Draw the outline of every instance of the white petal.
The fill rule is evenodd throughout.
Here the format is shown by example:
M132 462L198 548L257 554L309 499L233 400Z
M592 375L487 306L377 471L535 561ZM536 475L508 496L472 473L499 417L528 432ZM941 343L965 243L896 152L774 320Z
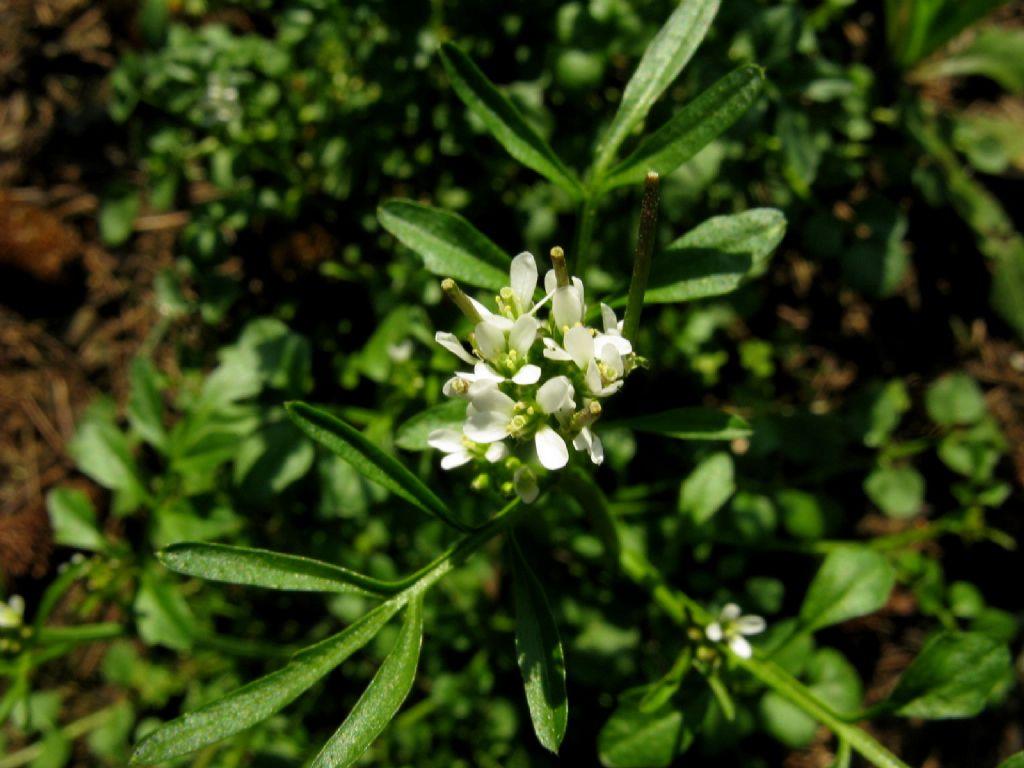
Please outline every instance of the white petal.
M741 614L741 609L736 603L727 603L721 610L719 617L720 621L725 622L731 622L736 620Z
M606 304L602 303L600 305L604 332L607 334L616 334L620 333L620 327L613 309Z
M486 363L478 362L474 367L474 371L473 375L464 375L467 380L484 383L487 382L497 384L505 380L505 379Z
M540 379L542 371L537 365L529 364L524 366L512 377L512 381L519 385L527 385L534 384Z
M628 339L616 334L599 334L595 339L595 347L600 349L606 346L611 346L617 350L620 355L629 355L632 351L632 346Z
M592 394L597 395L604 395L602 380L596 361L591 359L587 367L585 375L585 379L587 387Z
M561 469L568 463L568 450L564 440L555 430L548 426L542 426L535 435L535 445L540 462L546 469L553 470Z
M522 467L514 473L513 481L516 493L525 503L530 504L536 499L539 493L539 488L535 474L527 467Z
M512 326L512 321L505 317L494 313L481 303L471 297L467 297L471 303L480 315L483 321L489 322L495 325L500 329L507 332Z
M523 252L516 256L512 261L510 268L510 283L518 303L518 308L520 312L531 306L538 279L538 272L534 256L528 252Z
M573 444L576 449L580 451L586 451L589 453L592 463L599 465L603 463L604 456L603 445L599 437L594 433L588 427L584 427L574 439Z
M475 442L485 444L492 443L503 439L508 436L507 427L509 419L502 414L492 411L483 411L475 409L471 403L467 411L467 418L463 430L465 435Z
M447 470L453 469L462 466L471 461L472 457L468 452L449 453L443 457L440 465L442 469Z
M594 354L594 340L588 329L581 326L576 326L569 329L565 334L564 341L565 348L579 368L586 369Z
M583 314L583 307L579 292L572 286L556 288L552 301L552 312L556 325L560 328L568 326L570 327L581 321Z
M555 291L557 284L557 276L554 270L552 269L546 272L544 280L544 287L545 293L550 294Z
M484 386L472 397L471 406L477 410L496 412L510 419L514 406L514 402L510 397L499 390L496 385L489 383Z
M707 626L705 632L708 639L714 642L718 642L722 640L723 636L723 631L721 626L717 621Z
M735 655L741 658L748 659L752 656L752 647L748 641L741 636L737 635L730 638L728 643L729 647Z
M438 331L435 335L435 341L467 363L475 365L476 359L467 352L458 339L453 333Z
M604 344L600 347L598 355L601 361L610 369L615 372L616 377L622 377L624 371L624 367L621 354L612 344Z
M491 443L486 452L485 457L489 463L496 463L506 458L509 454L509 450L507 446L504 442Z
M745 615L738 618L735 623L738 631L744 635L752 635L762 633L766 628L766 622L762 617L755 615Z
M550 379L541 386L538 390L536 398L543 412L547 414L553 414L566 409L574 407L575 403L573 401L574 389L568 378L564 376L558 376Z
M538 321L532 315L523 315L518 318L509 334L508 345L510 349L514 349L522 355L526 355L535 341L539 325Z
M432 447L450 454L465 451L465 445L463 441L463 435L454 429L446 428L432 430L428 435L427 440L428 445Z
M477 345L484 357L488 359L494 359L500 354L506 351L507 342L504 334L500 328L489 319L477 324L474 331Z
M546 358L554 360L565 361L572 361L572 356L561 347L554 340L549 337L544 337L543 342L545 346L543 353Z

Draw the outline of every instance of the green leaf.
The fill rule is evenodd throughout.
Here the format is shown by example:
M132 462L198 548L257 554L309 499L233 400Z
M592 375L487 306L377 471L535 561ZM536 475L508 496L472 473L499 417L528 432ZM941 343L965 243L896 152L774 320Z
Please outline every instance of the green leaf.
M949 426L978 423L987 413L983 392L975 380L965 373L954 373L943 377L931 384L926 393L925 403L929 416L938 424Z
M359 619L343 631L301 651L283 668L244 686L211 703L161 726L142 741L132 756L133 764L151 764L181 756L240 732L280 711L355 652L367 644L400 608L401 604L396 601L382 604Z
M189 650L193 645L196 634L195 619L184 597L174 586L164 579L155 565L143 571L140 585L134 601L134 608L139 635L146 644L166 647L179 651Z
M720 4L720 0L688 0L681 2L648 46L636 70L625 88L620 105L599 146L595 167L598 176L611 162L621 144L638 123L643 120L656 100L676 78L687 64L707 32Z
M313 761L311 768L346 768L354 764L394 717L411 690L415 678L423 635L423 599L421 594L409 603L405 620L395 645L346 719Z
M867 495L887 516L898 519L911 518L919 513L924 502L925 484L924 476L911 467L876 468L864 481L864 490Z
M711 455L702 460L681 485L679 503L679 512L698 526L705 524L722 508L735 491L734 468L731 456L723 451Z
M246 499L269 500L305 475L313 465L316 452L314 446L296 426L287 420L281 419L262 424L258 430L247 436L237 444L234 463L234 481Z
M609 172L602 185L607 190L618 186L641 183L650 170L664 176L672 172L724 132L748 109L762 91L764 83L764 71L755 64L746 64L722 78L675 114L669 121L641 143L629 156Z
M75 460L80 470L103 487L124 493L131 501L124 504L131 509L148 496L133 456L128 437L116 426L112 404L102 400L90 406L83 418L68 448L70 454Z
M548 144L528 124L516 107L500 93L468 55L452 43L445 43L440 50L441 59L452 85L459 97L480 119L488 130L515 159L544 176L579 201L582 197L582 187L574 174L566 168Z
M711 409L699 407L683 407L648 415L613 422L615 427L625 427L639 431L657 434L683 440L731 440L750 436L752 431L748 423L739 416Z
M1004 760L997 768L1024 768L1024 752L1019 752Z
M683 712L666 705L652 711L643 711L639 705L648 691L646 686L625 692L621 698L617 707L599 733L597 744L600 761L605 768L663 768L670 765L678 753L683 751L693 739L693 732L685 723L686 718Z
M409 419L398 428L395 441L397 446L406 450L415 451L422 451L428 449L427 439L432 430L448 428L460 430L466 416L467 402L456 399L452 399L421 412Z
M460 215L405 200L388 200L378 208L378 219L383 227L405 245L420 255L427 270L442 277L449 277L468 284L497 291L508 284L508 266L510 262L507 254Z
M161 394L160 375L150 359L138 356L131 364L130 394L128 406L128 416L132 427L144 440L162 452L166 447L167 436L163 422L163 404Z
M106 550L106 542L96 523L96 512L88 496L80 490L57 487L47 494L46 502L55 542L59 545L100 552Z
M763 272L771 255L786 233L786 218L778 209L761 208L734 215L714 217L702 223L667 247L661 257L655 260L645 298L646 304L682 302L729 293L739 287L746 278L756 276Z
M290 417L306 434L348 462L364 476L398 495L423 511L436 517L455 528L465 531L468 527L452 519L445 504L421 481L393 457L387 454L363 435L345 422L321 410L302 402L290 402L285 407Z
M1010 652L1005 645L981 634L947 631L932 637L899 680L888 701L893 710L904 716L931 719L940 719L973 717L981 711L1002 682L1011 664Z
M396 590L385 583L335 565L302 557L264 550L218 544L185 543L173 545L158 553L158 559L168 568L178 573L214 581L279 590L352 593L374 596L393 594Z
M829 554L812 581L800 611L799 617L803 630L809 632L878 610L885 605L895 580L893 569L883 555L869 549L851 546L838 549Z
M567 724L568 708L565 684L565 670L564 657L557 627L541 585L527 563L515 539L510 537L513 566L516 613L516 649L518 662L523 678L527 701L534 729L540 743L547 749L556 754L565 734Z
M140 204L140 196L138 190L123 184L114 184L106 192L98 214L98 224L101 237L106 246L116 247L126 242L132 234L135 218L139 212Z
M1024 31L1014 28L988 27L978 32L977 36L961 49L943 56L916 69L913 75L915 80L938 78L973 76L989 77L1005 89L1017 95L1024 93L1024 58L1020 55L1024 47Z

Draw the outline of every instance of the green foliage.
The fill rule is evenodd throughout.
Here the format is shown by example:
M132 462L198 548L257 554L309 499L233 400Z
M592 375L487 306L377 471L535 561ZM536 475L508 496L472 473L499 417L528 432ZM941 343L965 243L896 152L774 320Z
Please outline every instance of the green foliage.
M865 548L846 547L835 551L828 555L810 585L800 610L800 621L804 631L812 631L876 611L885 604L894 583L894 573L883 555Z

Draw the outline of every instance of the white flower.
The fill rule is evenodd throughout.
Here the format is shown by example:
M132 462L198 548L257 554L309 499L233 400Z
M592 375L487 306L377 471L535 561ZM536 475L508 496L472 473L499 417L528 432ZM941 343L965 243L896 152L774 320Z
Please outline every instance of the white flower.
M562 346L547 336L543 341L545 348L543 354L549 359L561 361L573 361L584 373L588 391L595 397L603 397L612 394L622 387L625 368L623 356L632 353L631 343L621 335L609 334L594 334L587 328L580 325L571 328L565 333Z
M566 376L558 376L550 379L539 388L537 394L537 403L546 415L564 416L571 412L575 405L573 398L575 390ZM568 463L568 449L562 436L548 424L544 423L536 432L534 440L539 460L546 469L553 470L560 469Z
M456 468L470 462L473 457L469 450L466 439L463 435L452 429L435 429L428 434L427 444L447 454L442 458L441 465L442 469L448 470Z
M545 292L552 295L552 314L557 328L570 328L582 321L585 309L584 298L584 285L578 277L572 277L570 284L562 287L557 286L557 276L555 270L549 270L545 276Z
M485 444L493 443L504 438L509 434L508 427L512 419L515 403L510 397L499 390L496 385L491 384L472 395L467 411L467 418L463 428L464 434L472 441Z
M6 603L0 602L0 628L16 628L22 626L25 607L25 603L22 597L18 595L12 595Z
M766 627L766 622L762 617L755 615L741 615L741 608L736 603L728 603L721 610L717 621L708 625L705 631L707 638L714 642L725 642L733 653L738 657L746 659L752 656L752 647L743 635L754 635L763 632Z
M533 297L538 281L538 272L534 256L528 252L522 252L513 259L510 268L510 279L511 299L514 304L513 314L517 316L535 311L536 307L533 307Z
M604 459L604 452L603 445L598 435L592 431L589 427L583 427L573 440L573 446L578 451L587 451L593 464L598 465L602 464Z
M439 331L435 333L435 341L461 359L471 365L475 365L477 361L463 346L454 333Z
M535 318L530 315L521 315L506 331L490 320L482 320L475 328L476 343L481 355L488 361L499 368L513 373L510 379L518 384L524 385L536 383L540 378L541 370L538 366L526 363L531 348L536 338L539 325Z

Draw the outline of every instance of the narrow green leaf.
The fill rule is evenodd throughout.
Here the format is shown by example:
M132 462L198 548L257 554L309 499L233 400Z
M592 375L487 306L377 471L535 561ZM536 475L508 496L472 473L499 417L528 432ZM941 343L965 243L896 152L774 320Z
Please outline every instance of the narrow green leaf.
M346 719L313 761L311 768L346 768L354 764L394 717L411 690L415 678L423 635L423 599L421 594L409 603L405 620L395 645Z
M982 634L947 631L932 637L901 677L887 702L898 713L905 716L932 719L965 718L978 715L1010 671L1011 659L1008 647Z
M535 732L541 744L556 754L566 732L568 711L565 683L565 668L562 648L557 627L541 585L527 563L514 539L510 537L514 577L514 590L516 609L516 646L518 663L523 677L528 706Z
M786 218L778 209L763 208L749 210L739 214L714 217L702 223L667 247L663 255L655 261L645 299L647 304L682 302L729 293L739 287L744 280L762 273L771 255L786 233Z
M528 124L516 107L502 95L466 53L451 43L445 43L440 50L441 58L452 85L460 99L478 116L489 131L515 159L544 176L578 200L582 198L582 188L576 176L566 168L548 144Z
M731 440L750 436L752 432L750 425L741 417L712 409L699 407L683 407L648 415L614 421L614 425L683 440Z
M460 215L401 199L385 201L378 209L378 219L383 227L405 245L420 255L427 270L442 277L450 277L464 283L497 291L508 283L508 267L510 260L507 254Z
M835 550L828 555L810 585L799 615L801 625L805 631L813 631L876 611L885 605L895 580L893 569L883 555L867 548L850 546Z
M385 583L338 566L316 560L264 550L218 544L183 543L173 545L158 553L158 559L168 568L178 573L214 581L278 590L353 593L374 596L392 595L397 590Z
M599 147L595 166L599 175L611 161L623 141L638 123L643 120L656 100L681 72L703 39L720 5L720 0L687 0L681 2L662 28L648 46L637 68L626 87L618 110Z
M762 91L764 83L764 71L757 65L747 63L722 78L675 114L668 122L643 141L633 153L609 172L603 183L603 189L609 189L624 185L641 183L650 170L664 176L672 172L730 127L749 107Z
M307 435L345 460L368 479L395 493L423 511L440 519L455 528L466 531L468 527L452 519L445 504L424 484L403 465L345 422L321 410L302 402L296 401L285 405L290 417Z
M421 412L404 423L398 428L395 442L398 447L412 451L422 451L428 449L427 438L434 429L450 428L460 430L466 416L467 404L464 400L452 399Z
M389 601L369 612L343 631L301 651L283 668L238 689L224 697L193 712L188 713L158 728L140 743L132 756L133 764L150 764L175 758L238 733L271 716L289 704L356 651L365 646L401 607L399 601Z

